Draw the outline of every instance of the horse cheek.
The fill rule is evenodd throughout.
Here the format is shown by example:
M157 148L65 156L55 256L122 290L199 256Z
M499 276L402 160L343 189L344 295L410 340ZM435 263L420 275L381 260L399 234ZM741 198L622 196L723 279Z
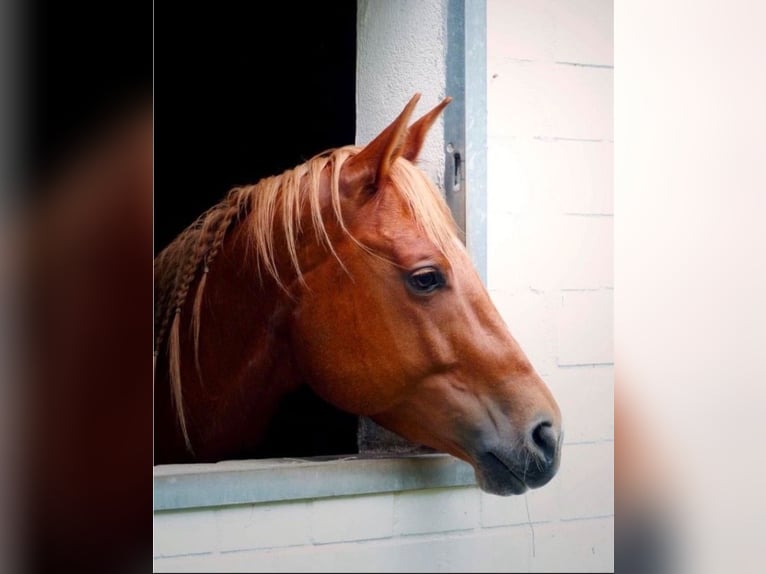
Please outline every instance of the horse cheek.
M313 298L304 303L294 312L292 331L294 357L302 377L302 383L309 385L321 398L337 407L352 413L357 407L353 390L354 364L342 358L354 353L354 349L350 348L352 341L344 332L345 314L342 305L331 306L326 304L326 300Z

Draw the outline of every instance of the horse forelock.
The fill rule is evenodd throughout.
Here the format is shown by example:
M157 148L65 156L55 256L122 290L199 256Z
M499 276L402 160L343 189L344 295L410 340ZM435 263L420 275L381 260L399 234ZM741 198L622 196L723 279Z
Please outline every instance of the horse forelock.
M330 199L335 219L343 232L365 250L371 251L356 240L346 226L342 214L341 204L340 173L344 162L361 150L355 146L347 146L324 152L282 174L265 178L253 185L232 188L223 200L208 210L163 250L154 260L155 289L155 362L170 327L167 349L172 397L187 447L191 450L184 414L180 369L179 329L182 310L195 279L200 278L190 319L194 341L194 357L199 372L198 354L201 310L208 270L214 272L214 262L228 233L236 226L240 228L247 248L254 253L259 276L266 272L282 289L287 289L278 267L274 228L280 224L290 262L299 281L304 282L299 261L299 240L302 230L301 222L308 210L317 241L324 244L345 270L344 264L336 253L329 235L321 203L321 181L324 170L330 166ZM419 169L407 160L400 158L394 162L389 175L391 187L400 193L414 222L426 236L449 260L459 244L456 225L444 200L431 180Z
M414 222L424 233L428 240L450 261L458 249L462 249L462 243L459 237L459 231L447 204L431 179L420 169L407 160L400 158L393 165L390 175L393 186L404 199Z

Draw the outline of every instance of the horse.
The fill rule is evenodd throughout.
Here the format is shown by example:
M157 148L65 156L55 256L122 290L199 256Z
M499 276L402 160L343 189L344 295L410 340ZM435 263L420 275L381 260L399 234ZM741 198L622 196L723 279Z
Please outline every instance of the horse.
M428 132L451 98L447 97L410 126L410 119L421 94L415 94L398 116L367 145L338 147L321 153L284 173L231 189L222 201L203 214L155 258L155 463L208 462L240 457L259 444L283 397L306 385L324 401L344 412L368 418L405 439L460 458L473 466L480 489L503 497L547 484L559 469L562 437L560 408L497 311L471 261L446 201L416 162Z

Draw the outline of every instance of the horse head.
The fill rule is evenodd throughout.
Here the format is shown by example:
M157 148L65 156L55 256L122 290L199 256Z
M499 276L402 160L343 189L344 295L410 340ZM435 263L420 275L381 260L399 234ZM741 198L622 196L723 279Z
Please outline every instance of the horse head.
M324 399L346 411L366 416L411 441L445 451L473 465L481 489L504 496L546 484L558 470L561 447L561 415L555 399L506 326L474 268L444 200L428 177L415 164L428 131L449 101L449 97L409 127L409 119L418 100L417 94L390 125L362 149L355 148L341 164L323 174L322 186L336 186L335 193L327 192L337 224L330 232L333 254L302 253L303 273L291 317L290 331L297 363L308 384Z

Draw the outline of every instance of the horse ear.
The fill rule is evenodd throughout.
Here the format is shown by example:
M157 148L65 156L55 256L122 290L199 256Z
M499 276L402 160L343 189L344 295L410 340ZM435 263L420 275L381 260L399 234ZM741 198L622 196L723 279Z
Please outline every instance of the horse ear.
M420 153L427 134L435 121L447 105L453 100L448 96L435 107L410 126L406 136L403 148L402 157L412 162L416 160Z
M407 125L414 109L420 97L420 93L416 93L411 99L396 119L358 153L346 161L343 167L342 175L345 187L355 193L359 190L374 186L387 176L395 159L401 155L407 132Z

